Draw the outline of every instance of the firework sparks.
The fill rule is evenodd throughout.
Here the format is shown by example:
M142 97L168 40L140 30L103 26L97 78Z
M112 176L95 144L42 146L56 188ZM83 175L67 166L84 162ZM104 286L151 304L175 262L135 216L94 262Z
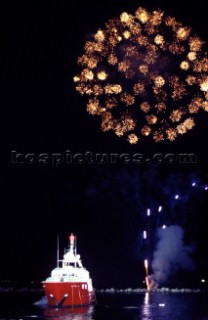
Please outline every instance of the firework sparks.
M162 76L158 76L157 78L156 76L154 83L155 81L155 85L158 87L160 87L164 86L165 82L164 78Z
M203 51L204 42L197 35L193 34L190 27L184 26L173 17L166 17L160 9L150 12L141 7L136 10L135 15L124 12L118 18L114 18L108 21L103 29L98 29L91 40L86 42L83 55L78 58L78 63L82 69L80 74L74 76L73 80L76 86L76 90L82 95L90 96L87 103L87 112L91 115L100 116L102 120L101 127L103 131L113 130L118 137L125 136L130 144L137 144L143 137L152 137L153 141L158 142L165 140L174 141L177 137L186 133L195 126L195 115L201 110L208 112L208 62L207 53Z
M200 85L201 91L207 92L208 90L208 77L206 77L200 81Z
M140 108L144 113L148 113L151 108L150 104L148 102L144 102L140 105Z
M147 290L149 291L151 288L149 280L149 276L146 276L145 279Z
M143 231L143 239L146 240L147 238L147 231Z
M159 214L161 212L162 212L163 207L161 205L158 209Z
M137 144L138 140L139 140L137 136L135 134L131 134L128 136L128 140L130 144Z
M149 209L147 209L147 216L150 216L151 214L151 210Z
M141 130L141 134L144 136L149 136L151 133L152 129L150 127L146 126L144 126Z
M145 280L146 286L148 291L157 287L156 283L151 275L149 275L149 263L147 259L144 260L145 275L146 273Z
M148 276L148 261L146 258L144 261L144 266L146 274L147 278Z
M173 274L180 268L185 270L193 267L193 262L188 254L193 253L194 246L189 245L187 246L184 241L184 231L178 224L171 225L171 220L167 219L170 214L166 215L166 211L167 207L164 207L156 202L149 208L144 211L144 228L142 232L144 242L143 259L145 274L145 280L147 291L155 290L160 285L168 282L169 275ZM191 195L199 190L202 192L208 192L208 184L201 184L198 178L191 180L186 179L186 186L188 188L184 194L170 192L171 198L169 202L172 208L172 202L173 198L175 201L174 205L178 206L178 212L180 203L188 202L188 200ZM174 183L174 189L176 184L180 189L181 183ZM176 263L180 260L182 262L175 268ZM153 247L155 247L153 254L151 252ZM165 186L165 194L168 192ZM187 198L187 193L191 192L189 196ZM176 245L174 241L178 241ZM157 243L155 246L155 239ZM182 255L184 258L180 259Z

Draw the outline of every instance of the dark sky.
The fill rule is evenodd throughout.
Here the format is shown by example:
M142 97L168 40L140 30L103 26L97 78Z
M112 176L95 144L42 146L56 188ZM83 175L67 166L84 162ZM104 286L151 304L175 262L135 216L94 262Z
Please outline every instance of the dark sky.
M135 146L131 146L111 133L101 133L99 119L90 117L85 110L86 98L80 96L75 90L72 78L79 70L76 62L88 37L106 22L110 18L117 16L123 11L132 12L140 5L150 9L161 8L187 25L192 25L196 33L206 40L208 24L204 0L196 3L182 2L178 0L168 1L139 1L87 1L83 2L70 0L47 4L40 1L8 1L6 6L1 5L3 37L1 41L4 57L1 61L3 68L3 78L0 114L0 166L1 172L0 185L1 189L0 204L1 215L0 250L1 261L0 280L44 280L56 263L56 235L60 235L61 248L67 245L67 235L73 231L78 237L78 250L82 257L83 263L90 271L96 287L120 286L118 287L141 286L144 275L143 264L143 246L141 238L147 207L155 208L162 203L166 211L165 222L169 224L180 224L186 232L187 241L196 241L196 249L194 256L196 267L194 282L198 283L201 277L208 277L207 234L207 226L205 222L208 206L208 200L203 188L208 181L208 170L207 131L208 115L204 114L198 117L198 123L194 130L173 143L163 142L157 145L148 140ZM64 163L57 167L50 164L12 163L11 152L16 151L23 154L58 153L66 154L66 150L70 150L72 154L89 152L98 153L141 153L150 159L157 152L164 154L194 153L197 157L197 164L124 164L90 164ZM174 205L172 195L180 191L184 198L178 204ZM198 185L194 192L191 186L192 180L197 178ZM155 233L156 216L152 226L152 233Z

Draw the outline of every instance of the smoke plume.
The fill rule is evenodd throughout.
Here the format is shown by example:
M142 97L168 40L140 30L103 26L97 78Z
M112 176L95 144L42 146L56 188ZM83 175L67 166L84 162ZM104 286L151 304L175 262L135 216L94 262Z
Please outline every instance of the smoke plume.
M194 244L189 245L185 244L184 239L184 230L180 226L176 225L172 225L165 229L158 229L157 234L158 240L155 251L153 255L153 259L152 266L155 280L160 284L164 283L168 280L169 276L174 274L180 269L192 271L194 267L194 264L191 255L194 250Z

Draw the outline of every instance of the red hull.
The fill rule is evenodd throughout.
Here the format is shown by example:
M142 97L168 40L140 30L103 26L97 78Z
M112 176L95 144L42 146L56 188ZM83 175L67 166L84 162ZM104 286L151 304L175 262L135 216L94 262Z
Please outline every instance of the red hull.
M48 301L49 306L55 307L59 306L62 307L62 306L66 307L83 306L88 305L94 302L95 300L95 296L93 291L88 291L87 283L83 282L43 282L44 291Z

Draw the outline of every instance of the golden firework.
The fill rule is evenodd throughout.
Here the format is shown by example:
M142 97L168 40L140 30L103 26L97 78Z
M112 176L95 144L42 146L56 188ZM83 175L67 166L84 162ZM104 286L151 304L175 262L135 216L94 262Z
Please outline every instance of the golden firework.
M174 122L179 122L184 114L185 114L185 112L182 108L178 108L180 109L173 110L170 116L171 121Z
M139 7L141 8L138 8L135 14L136 18L142 23L144 24L148 21L149 17L149 14L146 9Z
M150 104L148 103L150 102L143 102L142 104L141 102L140 108L144 113L148 113L151 108Z
M103 93L103 87L101 85L97 84L95 86L94 84L93 91L93 92L95 96L102 95Z
M168 128L166 131L167 137L168 140L173 141L176 139L177 135L177 134L176 130L172 128Z
M161 35L157 35L154 39L154 41L156 44L162 46L160 47L164 46L165 42L164 37Z
M159 112L164 112L166 109L166 104L163 102L161 102L155 105L155 109L157 110L157 114Z
M94 37L96 41L97 40L99 42L103 42L105 39L105 35L103 31L102 30L98 30Z
M191 30L190 28L186 27L181 27L177 30L176 34L177 38L179 41L183 41L187 40L188 36L189 37Z
M150 12L140 7L136 10L135 15L124 12L117 18L113 18L106 23L105 28L99 29L84 46L84 53L76 60L81 68L80 73L74 76L73 80L76 86L76 90L82 95L89 96L87 104L87 112L92 115L101 116L101 129L105 131L113 130L118 137L125 136L130 144L136 144L141 138L150 137L156 142L164 140L174 141L177 137L186 133L195 126L194 116L201 110L208 111L208 62L207 53L203 51L204 42L198 36L193 33L191 28L180 23L173 17L165 16L163 11L157 10Z
M138 82L140 83L136 83L133 88L133 90L136 97L138 95L144 93L145 89L144 83Z
M180 65L181 69L187 71L189 68L190 67L189 62L185 61L182 61Z
M93 115L97 114L99 107L99 100L95 98L91 99L90 99L87 105L87 109L88 113L92 114Z
M121 99L120 100L125 103L126 106L130 106L134 104L135 102L135 97L132 95L126 93L122 93L121 95Z
M187 56L190 61L193 61L197 59L197 57L196 52L191 51L191 52L188 53Z
M130 144L137 144L137 143L139 139L137 135L135 134L131 134L128 136L128 140Z
M185 81L186 81L188 85L192 86L192 85L196 84L197 78L194 76L188 75Z
M164 136L163 133L159 132L160 131L155 131L153 134L153 140L156 142L162 142L160 141L164 140Z
M118 102L116 98L114 97L110 98L108 98L105 103L107 109L112 109L117 107L118 106Z
M117 84L107 84L105 87L105 93L108 94L115 94L117 95L122 92L122 88L121 85Z
M149 125L156 124L156 123L158 119L158 118L153 114L151 115L146 116L146 119Z
M148 73L149 69L147 65L142 64L142 65L139 66L139 70L143 75L144 73L144 75Z
M160 87L164 86L165 82L164 78L161 76L157 76L159 77L156 77L154 81L156 86L159 87Z
M118 61L118 59L115 54L109 54L108 59L109 66L110 65L116 65Z
M149 126L144 126L141 130L141 134L144 136L149 136L151 134L152 130Z
M203 78L199 80L200 86L201 91L208 92L208 76L204 76L206 77L201 77Z

